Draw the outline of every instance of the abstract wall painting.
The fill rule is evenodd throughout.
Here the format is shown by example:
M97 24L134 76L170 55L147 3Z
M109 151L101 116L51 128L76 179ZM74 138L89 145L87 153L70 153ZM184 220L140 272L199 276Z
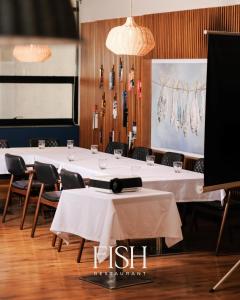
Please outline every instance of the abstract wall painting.
M169 149L175 151L185 152L191 154L198 154L202 155L204 150L204 133L205 111L206 87L207 59L202 59L192 60L152 60L152 98L151 133L151 147L154 149Z

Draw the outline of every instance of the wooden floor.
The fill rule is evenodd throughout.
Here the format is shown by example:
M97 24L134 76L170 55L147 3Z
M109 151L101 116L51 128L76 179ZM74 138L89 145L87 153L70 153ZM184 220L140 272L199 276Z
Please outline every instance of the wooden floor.
M173 255L158 257L151 257L147 258L148 274L153 278L153 283L111 291L79 280L80 276L93 273L93 243L87 242L82 259L82 263L78 264L75 262L79 243L74 243L69 246L64 245L61 254L51 247L51 234L49 230L49 224L38 226L35 239L30 238L30 227L22 231L18 229L19 220L16 215L10 215L11 220L4 224L0 223L0 300L12 299L17 300L54 299L96 299L100 300L131 299L210 299L227 300L240 298L240 270L234 273L230 279L218 291L213 294L208 293L209 288L220 279L225 272L240 258L238 255L228 255L215 257L213 253L205 252ZM105 262L101 267L102 272L108 268ZM30 226L30 219L27 219L27 226ZM136 265L140 268L140 259Z

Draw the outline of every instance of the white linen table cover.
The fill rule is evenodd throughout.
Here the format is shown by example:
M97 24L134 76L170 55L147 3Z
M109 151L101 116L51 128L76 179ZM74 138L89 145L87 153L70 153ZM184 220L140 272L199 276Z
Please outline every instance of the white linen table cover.
M77 172L86 178L91 178L99 176L127 177L132 176L131 170L133 166L139 166L140 167L138 176L142 178L144 188L150 188L158 190L173 192L174 193L175 201L181 202L224 200L225 192L221 190L205 193L200 193L203 185L203 174L186 170L184 170L180 173L175 173L172 167L156 164L153 166L147 166L145 162L123 157L120 159L116 159L113 155L101 152L97 154L92 154L90 150L82 148L76 147L72 149L67 149L67 147L46 147L45 149L31 148L16 148L0 149L0 161L1 165L0 170L0 174L6 174L7 170L5 164L4 153L10 153L20 155L25 159L27 163L32 163L36 160L47 163L53 163L58 169L66 168L67 170ZM107 167L105 170L101 170L98 165L99 158L107 158ZM74 161L68 161L68 157L70 154L74 156Z
M109 246L115 246L117 240L164 237L168 248L182 240L181 221L174 197L172 193L146 189L143 188L136 192L126 192L118 194L110 194L97 191L93 188L84 188L86 189L65 190L62 192L58 206L50 230L56 234L60 234L63 239L68 242L68 233L74 234L82 237L86 239L99 242L99 246L106 246L99 249L97 256L100 263L109 256Z

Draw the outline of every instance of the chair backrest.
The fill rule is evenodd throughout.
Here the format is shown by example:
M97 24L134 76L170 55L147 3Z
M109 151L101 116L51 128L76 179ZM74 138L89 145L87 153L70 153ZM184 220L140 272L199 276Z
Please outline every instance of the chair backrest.
M55 185L58 181L59 179L59 175L55 166L51 164L42 163L37 161L35 161L34 166L34 168L36 175L37 180L44 184L51 185L51 186Z
M151 155L152 154L152 150L148 148L144 147L136 147L133 149L132 158L135 159L145 161L146 161L146 157L147 155Z
M29 139L29 146L32 147L38 147L38 141L41 140L45 140L45 146L48 147L58 147L59 145L59 141L57 139L41 138L32 138L34 139Z
M0 139L0 148L9 148L9 144L7 140L5 139Z
M62 169L60 173L61 178L62 188L64 190L68 189L72 189L85 188L85 185L83 179L81 175L75 172L72 172L65 169Z
M199 158L201 159L196 160L194 164L193 171L195 172L204 173L204 158Z
M122 149L123 153L122 155L126 157L127 157L128 151L128 145L124 143L118 142L109 142L109 143L106 148L105 150L105 154L106 153L114 154L114 150L117 149Z
M26 175L25 173L27 169L26 170L26 166L24 160L21 156L14 155L6 153L5 156L5 160L8 172L13 175L16 176L22 176Z
M179 153L171 152L168 152L164 153L162 157L161 162L162 165L171 166L171 167L173 166L173 162L175 161L179 161L183 162L184 160L184 155Z

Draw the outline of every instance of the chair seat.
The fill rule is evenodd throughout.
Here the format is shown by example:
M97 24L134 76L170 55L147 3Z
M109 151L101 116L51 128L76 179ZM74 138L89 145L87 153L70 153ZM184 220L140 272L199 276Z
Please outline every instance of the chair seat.
M47 192L43 193L42 197L50 201L54 201L55 202L59 201L61 195L61 191L54 191L50 192Z
M14 181L12 185L13 187L24 190L28 188L27 187L29 182L28 180L17 180L19 181ZM41 185L41 183L39 181L35 180L33 180L32 185L32 189L40 189Z

